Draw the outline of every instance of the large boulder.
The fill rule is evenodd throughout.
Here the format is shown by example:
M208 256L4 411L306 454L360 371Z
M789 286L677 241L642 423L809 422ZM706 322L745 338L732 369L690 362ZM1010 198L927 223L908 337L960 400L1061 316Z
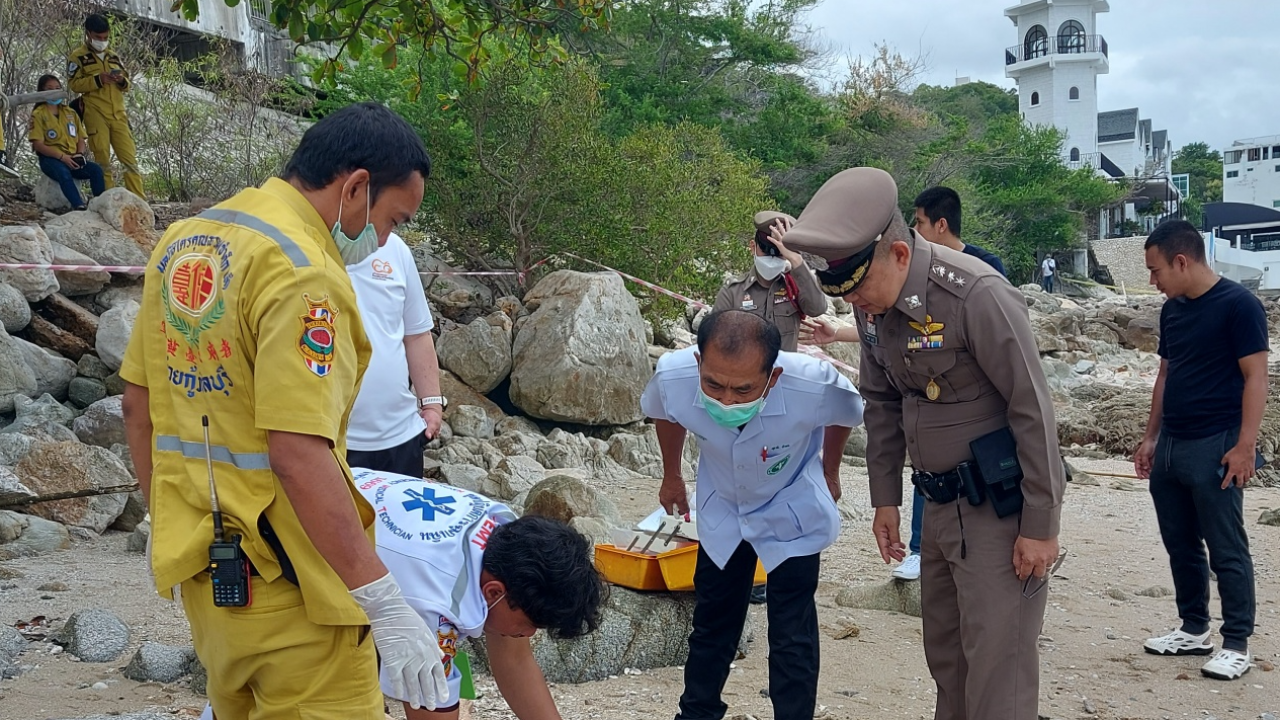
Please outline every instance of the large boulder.
M45 231L38 227L20 226L0 227L0 262L23 264L51 264L53 260L52 244ZM46 269L0 270L0 280L19 290L28 302L38 301L59 290L58 281L53 271Z
M41 172L33 189L34 200L39 207L54 213L61 213L72 209L72 205L63 192L59 184L51 178Z
M897 612L917 617L922 615L920 588L920 582L911 582L895 579L883 584L866 586L858 586L846 588L837 595L836 602L838 606L858 609Z
M96 339L96 347L98 356L106 365L114 370L120 370L127 345L140 308L139 304L131 300L122 305L107 311L101 318Z
M68 398L68 388L77 371L76 363L60 355L54 354L43 348L19 338L14 338L22 352L28 366L32 369L37 381L37 393L50 395L60 401Z
M149 641L143 643L122 673L126 678L139 682L171 683L188 674L190 663L195 657L194 649L187 647L173 647Z
M150 249L140 245L133 239L112 227L96 213L87 211L69 212L48 222L44 227L49 239L90 257L102 265L142 266L147 263Z
M0 466L0 507L36 497L35 493L21 483L20 479L8 467ZM7 542L2 537L0 542Z
M619 277L611 273L585 273L557 270L538 283L524 300L532 315L522 320L514 339L510 394L513 403L532 416L550 420L598 425L626 424L643 418L638 400L653 372L645 347L645 327L637 305Z
M61 628L49 637L52 641L65 647L67 652L85 662L101 663L114 661L122 655L128 646L130 630L119 618L109 611L100 609L92 609L74 613Z
M1131 320L1126 327L1123 339L1126 346L1140 351L1153 353L1158 351L1159 341L1159 320L1146 317L1138 317Z
M12 467L18 464L39 441L24 433L8 433L0 431L0 466Z
M506 314L499 311L441 334L437 346L437 352L441 366L453 372L470 387L481 393L488 393L497 387L512 371L512 319Z
M24 433L33 429L41 433L45 431L49 424L67 427L75 419L76 413L60 403L51 394L43 394L37 400L20 396L15 399L15 421L0 431L0 435Z
M610 525L620 525L619 511L612 501L577 478L566 474L552 474L529 490L525 503L525 515L543 516L568 523L576 517L588 517L601 520Z
M11 535L14 527L19 528L16 539L0 543L0 560L36 556L71 548L70 535L67 528L61 524L37 516L22 514L6 510L0 510L0 526L6 526L10 528L6 535Z
M545 478L545 469L535 460L529 457L517 455L503 458L489 474L486 489L496 498L509 501L513 500L522 494L530 491Z
M148 514L145 498L141 491L135 491L128 494L125 507L121 514L111 526L111 529L127 532L134 532L144 521Z
M13 470L22 483L38 494L44 495L128 486L134 481L124 463L107 449L75 442L46 443L34 447ZM99 533L107 529L123 512L127 503L127 495L123 493L109 494L44 502L30 506L30 514Z
M32 317L32 311L23 293L15 287L4 282L0 282L0 324L7 333L15 333L27 327Z
M143 297L143 283L139 280L133 280L123 279L119 276L114 279L112 284L94 297L94 303L105 309L111 309L121 306L130 301L141 304Z
M127 446L121 396L111 396L90 405L82 414L73 421L72 427L78 439L85 444L108 448L118 444Z
M661 454L657 439L656 431L651 425L647 425L641 434L620 432L611 436L608 441L608 456L627 469L652 478L661 478L663 474Z
M532 641L535 657L547 681L562 683L579 683L604 679L612 675L622 675L626 669L650 669L683 665L688 658L688 638L692 628L692 615L695 603L693 593L642 593L614 586L602 611L601 623L597 631L585 636L569 640L558 640L539 632ZM754 633L754 623L749 615L736 649L742 655L748 654ZM478 668L487 673L488 665L483 643L471 643L468 654L474 657Z
M459 437L467 437L483 439L490 439L494 437L494 421L482 408L469 405L465 405L455 408L448 422L454 434Z
M502 409L494 402L465 383L457 376L445 369L441 369L440 374L441 391L444 397L448 398L449 404L444 413L445 420L450 422L459 407L466 406L473 406L482 408L496 423L502 421L506 416Z
M12 337L6 332L0 329L0 411L5 413L14 411L15 399L18 396L30 397L36 394L38 387L37 375L27 363L25 354L17 339Z
M60 292L69 297L74 297L97 294L111 281L110 273L98 271L66 270L54 271L60 286ZM59 243L52 243L52 247L54 263L60 265L76 265L89 266L98 264L93 258Z
M159 237L155 229L155 215L148 203L123 187L115 187L92 199L88 204L88 209L98 214L109 226L130 238L140 248L148 253L154 249Z

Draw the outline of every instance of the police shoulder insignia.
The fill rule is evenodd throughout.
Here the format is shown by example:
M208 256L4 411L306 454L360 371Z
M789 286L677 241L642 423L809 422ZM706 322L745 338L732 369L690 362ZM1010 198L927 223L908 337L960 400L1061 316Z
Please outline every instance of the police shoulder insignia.
M308 306L308 313L300 317L303 327L298 342L299 351L303 356L308 369L318 376L323 377L328 375L331 369L335 353L336 337L334 322L337 312L330 304L327 296L318 301L311 300L310 296L304 294L303 298Z

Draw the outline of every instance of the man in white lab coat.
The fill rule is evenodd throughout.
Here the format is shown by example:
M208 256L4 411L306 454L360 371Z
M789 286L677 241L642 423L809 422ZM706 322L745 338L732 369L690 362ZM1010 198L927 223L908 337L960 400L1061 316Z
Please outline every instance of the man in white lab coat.
M834 542L839 532L840 458L851 428L862 422L862 401L854 386L827 363L801 354L781 352L779 329L757 316L737 309L710 313L699 328L697 346L663 356L641 400L644 412L655 421L665 469L659 499L665 509L685 514L689 508L680 464L686 432L694 432L700 449L697 483L699 550L695 576L696 608L678 720L721 720L727 709L721 698L745 620L757 557L769 575L768 601L770 692L777 720L813 720L819 665L818 621L814 596L818 583L819 553Z

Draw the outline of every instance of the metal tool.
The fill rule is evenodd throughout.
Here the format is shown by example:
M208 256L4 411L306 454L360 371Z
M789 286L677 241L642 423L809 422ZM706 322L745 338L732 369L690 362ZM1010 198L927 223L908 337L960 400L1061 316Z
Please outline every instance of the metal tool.
M659 526L652 534L649 540L640 552L643 554L647 553L654 542L666 526L666 522L662 521Z

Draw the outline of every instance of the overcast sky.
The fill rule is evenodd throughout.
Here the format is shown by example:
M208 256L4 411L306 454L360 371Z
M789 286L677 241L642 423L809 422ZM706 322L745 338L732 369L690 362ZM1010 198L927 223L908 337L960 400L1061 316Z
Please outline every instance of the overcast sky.
M1221 151L1235 140L1280 133L1280 3L1276 0L1110 0L1110 12L1099 15L1098 29L1109 45L1110 73L1099 77L1099 112L1138 106L1142 117L1152 119L1154 129L1167 129L1174 148L1200 140ZM906 55L928 54L929 66L923 82L950 86L959 75L1012 88L1015 83L1004 76L1004 48L1018 43L1014 25L1002 12L1020 0L824 0L806 19L833 51L847 56L870 55L876 42L885 41Z

